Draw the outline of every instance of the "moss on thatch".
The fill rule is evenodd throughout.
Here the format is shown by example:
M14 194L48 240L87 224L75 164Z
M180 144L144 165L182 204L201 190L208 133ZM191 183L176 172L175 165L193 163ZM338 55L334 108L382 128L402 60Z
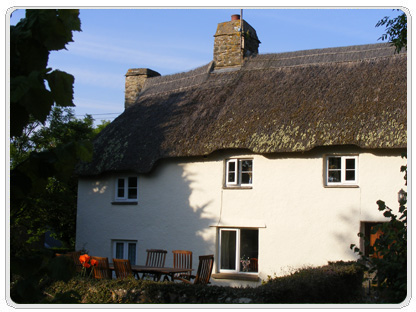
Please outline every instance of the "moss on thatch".
M189 72L169 76L152 78L148 80L135 105L129 108L102 131L94 143L94 157L92 162L82 164L77 171L82 175L93 175L111 171L131 171L142 173L150 171L155 162L162 158L206 155L218 149L248 149L256 153L297 152L306 151L318 146L343 145L354 145L364 148L406 148L407 142L407 53L394 54L394 48L387 44L369 45L275 54L260 55L248 59L239 70L212 71L212 63Z

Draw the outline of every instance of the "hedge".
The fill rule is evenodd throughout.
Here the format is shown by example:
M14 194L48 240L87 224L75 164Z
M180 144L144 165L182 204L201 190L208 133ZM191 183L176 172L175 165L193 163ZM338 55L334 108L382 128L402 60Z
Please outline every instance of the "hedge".
M288 276L278 277L271 279L264 285L257 289L258 294L262 299L264 303L349 303L362 301L363 288L362 287L364 272L363 268L354 262L338 262L334 263L330 263L326 266L314 268L303 268Z
M354 262L336 262L321 267L311 268L303 268L287 276L270 278L261 285L255 288L245 287L237 288L211 285L207 286L167 282L158 282L137 280L132 278L124 280L95 280L90 278L74 277L68 282L55 282L45 289L46 298L44 302L55 303L93 303L97 304L112 303L144 303L150 304L155 303L159 304L176 303L256 303L349 303L358 303L363 301L362 292L363 269Z

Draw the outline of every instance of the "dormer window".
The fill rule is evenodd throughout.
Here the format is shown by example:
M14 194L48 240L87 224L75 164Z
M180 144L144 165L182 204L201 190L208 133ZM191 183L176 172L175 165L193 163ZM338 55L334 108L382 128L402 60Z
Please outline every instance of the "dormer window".
M226 187L244 187L246 186L251 187L253 183L253 159L230 159L226 161L226 170L225 175L226 173L225 181Z

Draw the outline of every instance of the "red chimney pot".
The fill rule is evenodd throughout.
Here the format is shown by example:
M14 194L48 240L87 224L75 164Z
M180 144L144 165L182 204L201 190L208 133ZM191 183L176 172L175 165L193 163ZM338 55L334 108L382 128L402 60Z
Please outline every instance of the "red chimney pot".
M231 19L232 21L236 20L240 20L240 15L239 14L235 14L231 16Z

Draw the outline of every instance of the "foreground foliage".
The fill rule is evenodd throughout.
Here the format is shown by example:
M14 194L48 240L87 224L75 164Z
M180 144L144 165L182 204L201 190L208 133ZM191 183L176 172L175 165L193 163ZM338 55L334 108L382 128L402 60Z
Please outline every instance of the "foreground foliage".
M53 70L47 67L50 52L65 49L67 44L73 41L73 31L81 31L81 23L79 17L79 10L71 9L27 9L25 18L20 20L16 25L10 27L10 113L11 117L10 130L11 137L21 136L23 130L31 119L44 123L53 105L68 107L73 105L73 90L74 76L59 70Z
M47 125L43 126L38 122L34 121L29 124L22 135L11 140L10 147L11 189L11 249L13 255L21 254L29 247L34 247L29 244L38 241L42 246L44 233L50 230L54 238L62 242L66 248L74 249L75 240L76 206L77 198L77 179L74 173L74 167L79 159L89 155L92 140L105 124L94 128L92 116L87 115L82 119L76 118L72 108L54 107L47 119Z
M37 246L28 244L38 241L48 229L52 230L65 242L70 245L73 239L74 225L65 221L73 219L75 213L67 209L75 199L76 185L73 178L73 166L81 159L85 160L91 158L91 143L85 136L79 135L82 131L78 125L91 128L92 120L80 120L77 124L71 121L72 117L67 109L63 115L65 107L73 106L73 89L74 77L67 73L49 68L48 64L50 52L65 49L67 44L73 41L73 31L80 31L79 9L27 9L25 17L14 26L10 26L10 169L10 205L11 257L22 255L34 247L43 248L41 240Z
M349 303L362 301L362 284L363 272L361 267L353 262L346 263L342 262L336 262L322 267L301 269L288 276L272 278L255 288L238 288L209 285L190 285L181 283L145 281L133 279L119 280L97 280L76 276L67 282L61 281L51 283L44 291L45 296L42 302L55 303L93 303L97 304L112 303L155 303L159 304L174 303L263 303Z

